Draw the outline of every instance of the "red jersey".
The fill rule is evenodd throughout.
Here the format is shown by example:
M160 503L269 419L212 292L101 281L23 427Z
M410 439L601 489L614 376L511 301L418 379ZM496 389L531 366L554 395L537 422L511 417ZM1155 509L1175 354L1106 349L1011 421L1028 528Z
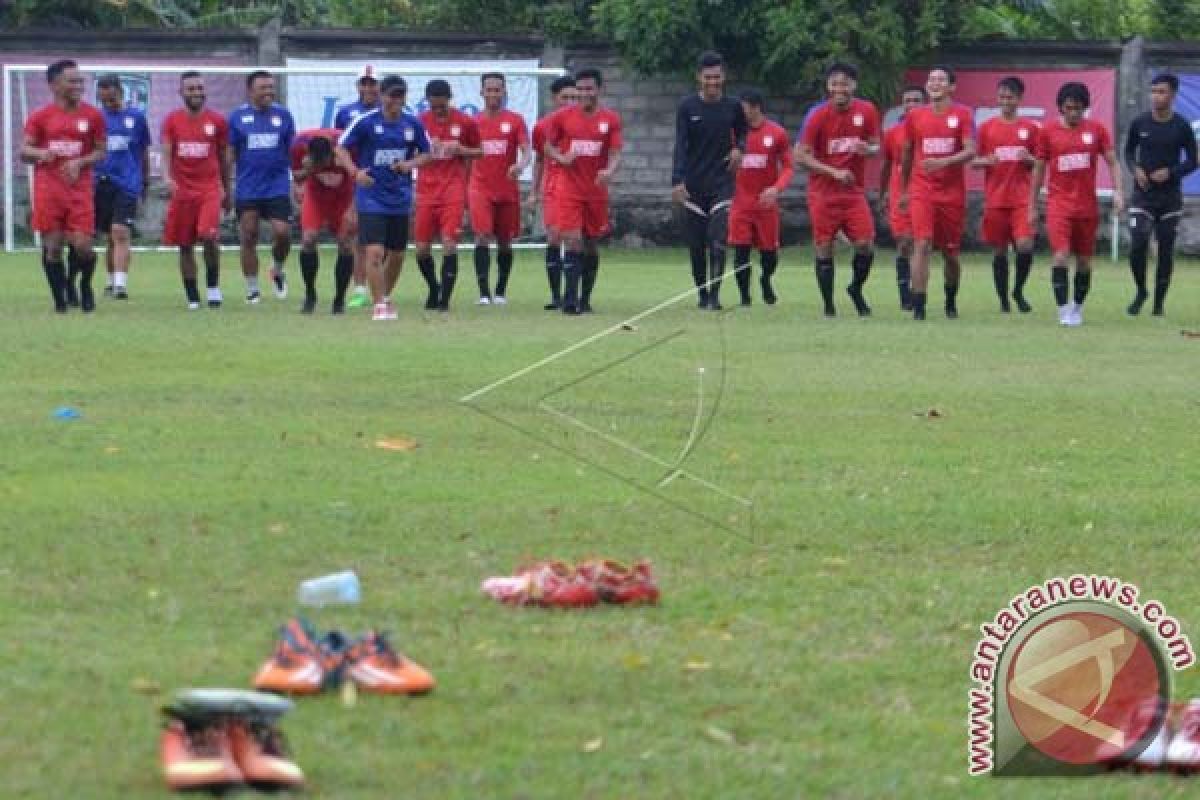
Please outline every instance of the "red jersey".
M1098 203L1096 193L1097 166L1103 155L1112 149L1111 136L1103 124L1084 118L1076 128L1068 128L1059 120L1043 128L1036 156L1046 164L1048 197L1047 212L1068 216L1086 218L1098 217Z
M561 171L561 165L555 160L545 157L544 152L547 126L549 115L535 123L532 133L532 147L536 157L541 158L543 162L543 194L553 194Z
M764 190L773 187L782 192L793 178L794 172L791 151L786 130L775 122L767 120L757 128L748 128L744 153L736 175L735 192L732 205L737 209L754 210L760 208L759 197Z
M814 172L810 180L810 192L826 199L850 195L861 195L864 191L864 169L866 157L856 152L858 145L877 138L880 132L879 116L874 104L855 97L844 111L829 102L823 103L809 115L802 133L802 142L810 148L816 160L827 166L852 171L855 179L852 185L845 185L826 175Z
M208 109L203 109L199 114L193 115L186 109L176 109L164 119L161 130L161 139L169 148L170 175L181 192L199 194L217 190L221 185L221 154L228 145L228 125L224 117Z
M904 121L906 139L912 143L913 151L909 192L910 196L941 204L965 205L965 168L963 163L927 174L921 167L921 162L930 158L945 158L964 151L966 142L972 138L973 122L971 109L959 104L954 104L941 114L928 105L914 109L907 114Z
M898 199L903 191L903 172L902 167L904 147L906 142L905 127L903 119L883 133L881 148L886 159L890 160L892 164L887 192Z
M323 199L327 198L331 200L349 197L354 191L353 177L334 161L308 175L302 183L307 191L312 191ZM311 129L300 131L294 140L290 150L291 167L294 172L303 168L303 160L308 152L308 145L311 139L323 136L330 141L331 147L336 148L343 131L331 128L329 129Z
M502 110L493 116L484 111L477 114L474 119L478 128L483 155L472 164L470 179L470 191L483 194L498 202L519 202L518 180L509 177L508 170L517 162L521 146L529 146L528 130L522 116L509 110Z
M576 157L570 165L561 165L560 177L556 191L579 198L585 198L606 195L606 187L597 183L597 174L607 166L611 152L622 147L621 120L616 111L599 106L590 113L575 105L562 108L546 119L546 140L562 154L573 153Z
M439 120L431 110L420 114L420 121L425 128L430 144L431 161L418 170L417 188L418 200L422 205L437 205L462 202L465 197L470 159L461 155L448 155L445 148L448 143L455 142L464 147L475 148L480 147L479 129L474 120L460 110L451 108L445 120Z
M1029 201L1032 166L1023 160L1025 153L1036 155L1040 127L1036 122L1020 119L1009 122L998 116L985 122L979 129L977 146L979 156L996 156L998 163L985 169L985 208L1025 208Z
M73 110L67 111L52 103L33 112L26 120L24 131L27 143L35 147L49 150L53 157L49 162L37 162L34 167L34 193L43 197L72 193L93 195L93 167L89 166L80 170L77 180L71 185L59 170L65 161L86 156L105 147L106 127L104 117L96 107L82 102Z

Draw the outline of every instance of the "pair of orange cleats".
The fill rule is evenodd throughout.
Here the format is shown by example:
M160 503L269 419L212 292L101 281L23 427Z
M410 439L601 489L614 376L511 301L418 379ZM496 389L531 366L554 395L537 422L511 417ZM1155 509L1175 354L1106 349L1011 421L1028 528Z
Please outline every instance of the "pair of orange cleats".
M628 565L609 559L591 559L572 566L560 561L535 562L518 569L514 575L488 578L481 585L482 591L492 598L509 605L557 608L583 608L595 606L602 602L620 605L657 604L660 594L652 566L647 560Z
M319 637L313 627L303 618L293 618L283 626L274 652L254 676L253 684L257 690L296 695L310 695L338 687L347 680L352 681L361 691L383 694L425 694L435 687L434 677L424 667L396 652L383 634L372 631L353 643L342 633L334 630Z

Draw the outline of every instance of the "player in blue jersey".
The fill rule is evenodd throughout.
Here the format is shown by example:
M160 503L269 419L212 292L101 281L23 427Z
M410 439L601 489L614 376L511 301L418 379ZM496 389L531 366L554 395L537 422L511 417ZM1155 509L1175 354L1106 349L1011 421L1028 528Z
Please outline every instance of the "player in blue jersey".
M384 78L380 86L381 108L359 116L338 141L337 162L355 176L357 187L355 200L358 216L359 243L364 246L368 280L374 300L373 320L384 321L398 318L389 297L398 279L407 242L413 195L412 171L429 161L430 144L423 126L417 118L404 112L407 85L403 78L393 75Z
M274 77L263 69L247 75L248 102L234 110L229 117L230 146L236 165L235 184L235 208L239 223L242 268L247 284L246 302L257 305L261 298L258 282L259 267L257 249L260 219L269 220L272 232L272 277L277 298L282 299L288 295L284 265L290 250L290 149L296 132L292 114L276 101L276 85Z
M334 127L344 131L359 115L379 108L379 83L373 66L365 65L357 78L356 86L359 99L352 103L339 107L335 115ZM365 258L362 247L355 247L354 259L353 278L354 289L347 303L348 308L362 308L370 302L370 296L367 288ZM350 212L352 216L357 212L352 208Z
M118 76L109 74L98 78L97 93L106 127L107 139L107 158L95 168L95 203L97 230L106 235L106 254L107 280L105 294L121 299L127 299L127 278L130 261L130 240L139 198L144 199L149 177L148 152L152 137L143 111L125 106L122 87Z

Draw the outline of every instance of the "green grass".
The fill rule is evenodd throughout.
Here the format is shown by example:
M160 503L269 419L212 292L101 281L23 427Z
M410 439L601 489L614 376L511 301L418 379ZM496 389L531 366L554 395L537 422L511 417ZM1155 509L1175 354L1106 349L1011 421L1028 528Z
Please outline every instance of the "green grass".
M104 301L94 317L52 315L38 267L29 254L0 259L0 709L0 794L6 797L134 798L164 795L157 762L157 698L134 691L139 680L163 687L246 685L293 605L299 580L350 566L365 586L362 607L318 613L317 622L355 632L377 625L440 679L434 694L418 699L364 697L350 710L334 696L302 701L284 724L315 796L341 798L1181 797L1193 787L1178 779L1118 776L1088 781L1007 781L966 777L967 669L979 626L1026 585L1077 571L1119 575L1160 600L1196 635L1196 487L1200 482L1200 344L1178 334L1200 323L1200 269L1181 265L1166 320L1125 317L1125 268L1101 265L1082 330L1055 326L1044 259L1031 286L1032 316L1000 316L983 259L969 261L960 320L914 324L898 313L886 254L869 287L875 319L819 319L808 253L784 253L779 306L712 316L682 303L481 398L478 405L507 424L457 403L463 395L687 288L683 254L607 252L593 318L567 319L542 312L544 281L534 253L520 256L509 308L474 308L471 275L463 275L454 314L429 317L417 309L416 273L402 276L398 324L374 324L362 315L298 317L296 299L245 308L231 254L225 257L227 308L187 314L169 256L137 256L128 304ZM480 596L478 582L531 556L573 559L596 554L654 560L665 595L661 608L562 613L503 608ZM549 400L564 411L669 463L689 438L702 378L705 428L686 465L693 473L753 503L751 509L681 478L655 490L665 470L537 410L541 396L596 371ZM409 454L375 449L374 441L395 435L420 441ZM1190 672L1177 678L1180 698L1200 692ZM82 411L74 423L51 419L62 404Z

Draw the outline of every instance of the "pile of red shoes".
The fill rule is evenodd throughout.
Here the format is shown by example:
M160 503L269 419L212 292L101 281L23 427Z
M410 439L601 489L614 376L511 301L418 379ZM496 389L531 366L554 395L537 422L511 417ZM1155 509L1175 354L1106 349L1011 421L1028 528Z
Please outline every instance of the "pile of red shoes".
M395 651L382 633L371 631L355 642L336 630L319 636L312 625L302 618L293 618L283 626L274 652L254 676L253 684L257 690L296 695L313 695L325 690L338 688L346 681L351 681L363 692L386 694L422 694L430 692L435 686L434 676L425 668Z
M491 577L482 582L481 589L486 595L508 605L556 608L583 608L596 606L601 602L620 605L657 604L660 594L651 564L647 561L639 561L630 566L612 560L592 559L572 566L560 561L542 561L523 566L510 576Z
M1185 774L1190 774L1200 771L1200 699L1193 699L1185 704L1173 704L1166 710L1166 716L1155 738L1129 765L1135 770L1146 772L1163 770ZM1146 729L1163 707L1154 701L1143 705L1134 712L1143 724L1139 728Z

